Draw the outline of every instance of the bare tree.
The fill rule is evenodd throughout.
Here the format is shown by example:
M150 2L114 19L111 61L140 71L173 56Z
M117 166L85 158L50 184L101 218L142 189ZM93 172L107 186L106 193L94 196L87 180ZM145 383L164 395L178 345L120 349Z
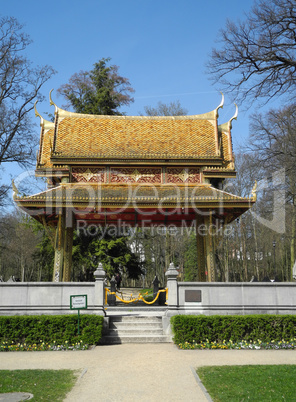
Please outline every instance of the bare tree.
M296 197L296 103L279 109L271 109L265 114L256 113L251 116L250 129L251 133L247 149L256 153L256 163L260 163L264 170L271 173L275 169L285 168L286 178L286 189L290 197Z
M293 99L295 95L296 79L296 5L295 0L258 0L250 13L246 15L246 19L237 23L228 20L225 28L220 31L219 40L222 46L213 49L207 66L211 79L223 86L225 91L232 93L233 97L239 100L252 102L258 98L267 102L276 95L284 95Z
M273 109L264 115L260 114L254 114L251 118L251 123L250 127L252 133L250 137L249 148L251 151L256 152L257 158L257 162L263 166L266 172L272 172L276 169L285 169L285 181L279 185L284 186L287 195L286 208L290 218L287 223L287 227L290 244L290 272L292 277L292 270L295 260L296 226L296 103L276 110Z
M2 163L15 162L22 164L27 164L32 156L36 145L36 139L33 131L29 113L33 108L34 100L41 99L40 90L42 86L52 75L54 71L50 66L38 67L33 67L31 63L25 56L25 50L30 45L31 41L28 35L23 32L23 27L14 17L4 17L0 19L0 167ZM5 187L1 187L0 192L5 193Z
M7 185L2 184L2 186L0 183L0 206L2 206L7 198L8 193L9 189L9 186Z
M179 100L175 101L173 101L168 104L163 103L159 101L156 107L149 106L145 106L144 108L145 112L145 115L150 116L178 116L187 115L188 111L184 108L181 105Z

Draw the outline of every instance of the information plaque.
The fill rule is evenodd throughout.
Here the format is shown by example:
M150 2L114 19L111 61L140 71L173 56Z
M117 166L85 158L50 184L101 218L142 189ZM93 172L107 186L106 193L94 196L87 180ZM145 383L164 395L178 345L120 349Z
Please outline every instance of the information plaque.
M185 290L185 302L201 302L201 290Z
M83 309L87 309L87 295L71 295L70 298L70 309L74 309L78 310Z

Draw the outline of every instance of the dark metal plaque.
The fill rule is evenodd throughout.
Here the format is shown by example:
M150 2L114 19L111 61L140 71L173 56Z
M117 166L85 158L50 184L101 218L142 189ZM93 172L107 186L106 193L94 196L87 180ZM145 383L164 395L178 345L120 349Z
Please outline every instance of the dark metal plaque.
M185 302L201 302L201 290L185 290Z

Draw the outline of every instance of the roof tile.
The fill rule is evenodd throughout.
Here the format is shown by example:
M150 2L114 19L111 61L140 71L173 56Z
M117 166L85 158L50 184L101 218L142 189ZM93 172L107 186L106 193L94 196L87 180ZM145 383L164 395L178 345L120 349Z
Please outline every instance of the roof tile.
M55 150L58 155L70 157L127 157L131 158L142 157L150 158L159 157L192 157L197 158L211 156L217 156L215 142L216 135L214 123L203 119L157 119L115 119L97 116L77 117L71 116L64 118L59 122Z

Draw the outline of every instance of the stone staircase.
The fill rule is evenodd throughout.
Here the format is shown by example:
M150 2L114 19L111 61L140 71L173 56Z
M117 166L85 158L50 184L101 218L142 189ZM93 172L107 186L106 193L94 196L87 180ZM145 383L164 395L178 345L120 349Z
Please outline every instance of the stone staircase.
M172 337L163 333L162 316L152 316L118 315L118 316L109 316L109 331L102 338L100 343L103 344L140 343L153 343L172 342Z

